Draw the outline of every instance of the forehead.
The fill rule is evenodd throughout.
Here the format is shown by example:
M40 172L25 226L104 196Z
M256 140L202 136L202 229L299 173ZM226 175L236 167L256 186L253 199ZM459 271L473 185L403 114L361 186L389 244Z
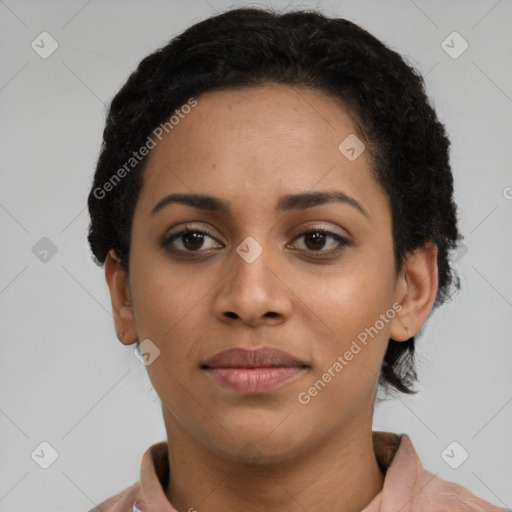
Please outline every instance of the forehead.
M162 196L175 191L218 194L235 203L258 200L261 209L267 204L274 206L273 198L287 193L310 191L316 188L335 188L367 200L379 189L370 171L370 162L366 150L352 162L340 150L340 144L349 137L355 137L356 128L351 118L339 101L323 92L309 87L268 84L260 87L219 90L205 93L196 98L197 106L181 116L178 123L158 140L149 155L144 176L144 184L139 200L141 209L148 212Z
M231 159L235 156L258 155L263 159L266 155L260 151L262 142L268 151L272 151L274 158L288 150L298 155L302 152L314 150L335 153L338 149L337 139L351 133L355 133L355 127L350 117L337 100L321 91L303 86L292 86L276 84L267 84L257 87L219 90L205 93L197 98L197 106L164 136L161 144L152 150L150 159L158 158L163 153L169 153L170 146L185 142L189 145L194 144L196 152L192 155L176 154L177 157L183 156L182 160L199 157L216 150L216 156L219 161ZM224 146L229 146L232 151L228 154L222 151ZM217 146L219 142L223 143L222 147Z

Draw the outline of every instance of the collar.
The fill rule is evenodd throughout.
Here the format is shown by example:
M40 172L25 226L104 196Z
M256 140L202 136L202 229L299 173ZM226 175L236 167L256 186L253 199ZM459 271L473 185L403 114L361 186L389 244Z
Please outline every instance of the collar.
M377 431L372 431L372 438L375 455L379 466L385 475L383 488L361 512L395 512L399 510L413 510L417 512L430 512L434 509L439 512L512 512L508 509L499 508L473 494L461 485L443 480L424 469L408 435ZM130 488L131 492L113 509L107 508L109 512L177 512L167 499L165 492L170 473L167 442L161 442L151 446L143 455L141 466L140 482ZM129 504L132 508L124 507Z

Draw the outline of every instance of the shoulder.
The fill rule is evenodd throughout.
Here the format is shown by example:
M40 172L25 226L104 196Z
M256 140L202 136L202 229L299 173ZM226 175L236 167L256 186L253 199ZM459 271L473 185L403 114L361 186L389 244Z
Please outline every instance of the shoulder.
M363 512L384 512L400 510L404 512L512 512L508 509L498 507L477 496L461 485L441 478L426 470L423 466L407 434L396 435L391 433L379 432L374 432L374 446L378 462L385 473L385 478L382 490Z
M136 509L133 508L133 504L140 496L141 487L139 481L119 493L107 499L88 511L89 512L131 512Z
M445 480L425 470L420 474L419 483L420 487L423 486L416 496L410 501L411 509L417 512L429 512L433 510L440 512L510 512L510 509L501 508L475 495L465 487L454 482Z
M401 457L397 462L398 467L395 476L399 475L403 476L403 471L414 470L413 477L409 479L412 492L408 504L403 506L403 510L409 509L418 512L429 512L433 510L437 512L502 512L509 511L509 509L501 508L477 496L465 487L457 483L443 479L426 470L422 465L409 437L407 434L402 434L400 446L402 450Z
M140 469L140 480L134 484L115 495L107 499L87 512L135 512L140 511L147 506L148 501L157 505L158 512L176 512L166 499L164 491L169 478L169 467L167 447L167 442L159 442L149 447L145 452L142 457Z
M498 512L508 510L499 507L475 495L468 489L459 484L441 478L425 470L423 470L420 476L420 485L424 486L412 500L410 504L413 511L428 511L435 510L441 512Z

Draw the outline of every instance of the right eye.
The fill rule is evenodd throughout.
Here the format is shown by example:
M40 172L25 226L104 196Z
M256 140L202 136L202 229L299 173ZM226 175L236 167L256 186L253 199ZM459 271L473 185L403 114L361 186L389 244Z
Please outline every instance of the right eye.
M216 239L211 234L206 231L187 226L185 229L167 236L161 242L162 247L169 247L171 251L179 253L199 253L205 242L207 238L214 240ZM206 249L216 248L214 246Z

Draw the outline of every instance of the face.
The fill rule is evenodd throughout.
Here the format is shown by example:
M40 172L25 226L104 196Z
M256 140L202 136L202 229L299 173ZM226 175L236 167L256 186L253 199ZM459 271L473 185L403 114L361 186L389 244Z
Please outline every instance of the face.
M210 92L197 97L197 105L151 150L132 223L129 286L136 337L142 342L148 338L161 352L147 368L152 383L160 398L167 429L182 429L194 443L230 457L255 454L265 460L289 458L340 432L346 433L360 425L370 428L377 379L389 338L398 327L397 286L393 249L390 205L385 193L371 173L368 151L363 151L354 161L352 151L339 151L340 143L357 131L350 117L334 99L319 91L304 87L269 85L254 88ZM240 347L251 351L263 347L283 351L300 364L291 367L249 369L204 368L206 362L220 352ZM212 196L211 200L173 201L152 211L169 194ZM281 361L274 353L268 360Z

